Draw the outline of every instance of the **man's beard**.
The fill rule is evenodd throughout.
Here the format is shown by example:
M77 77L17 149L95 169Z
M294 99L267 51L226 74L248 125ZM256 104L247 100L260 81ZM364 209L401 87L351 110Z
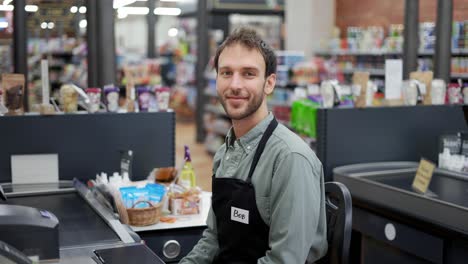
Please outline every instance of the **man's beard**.
M256 112L260 107L262 104L264 99L263 92L265 84L266 83L264 83L262 91L260 94L254 94L250 97L248 102L247 107L243 112L237 113L230 113L228 110L224 96L220 96L220 101L228 117L232 119L233 120L241 120L250 116ZM239 94L234 92L230 94L236 95ZM236 112L235 110L232 112Z

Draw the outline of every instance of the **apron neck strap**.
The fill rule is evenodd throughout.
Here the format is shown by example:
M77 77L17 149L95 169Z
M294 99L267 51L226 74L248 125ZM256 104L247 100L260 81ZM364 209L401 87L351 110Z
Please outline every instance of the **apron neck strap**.
M268 140L278 125L278 123L275 117L273 117L273 119L268 126L262 137L256 150L254 156L250 169L247 179L247 182L250 184L253 173L262 154Z

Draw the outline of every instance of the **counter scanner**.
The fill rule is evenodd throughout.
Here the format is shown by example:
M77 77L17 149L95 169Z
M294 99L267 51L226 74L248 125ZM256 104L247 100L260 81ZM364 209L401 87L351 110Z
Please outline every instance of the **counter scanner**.
M95 193L78 180L69 181L61 181L57 183L45 184L2 184L3 190L0 195L4 201L0 205L0 240L17 249L30 258L49 263L80 264L95 264L97 260L95 252L102 250L108 254L123 252L122 248L131 247L139 248L141 244L141 238L127 226L122 224L113 210L98 200ZM164 263L154 254L141 263ZM116 252L108 249L119 248ZM137 252L132 249L125 252Z
M8 244L2 241L0 241L0 263L5 264L32 264L33 262L22 253L15 248Z

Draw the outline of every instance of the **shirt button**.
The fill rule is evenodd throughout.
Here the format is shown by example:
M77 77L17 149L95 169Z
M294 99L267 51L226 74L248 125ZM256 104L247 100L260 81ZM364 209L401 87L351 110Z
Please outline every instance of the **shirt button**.
M229 160L229 156L228 157L227 155L226 160Z
M249 146L247 146L247 149L250 150L252 148Z

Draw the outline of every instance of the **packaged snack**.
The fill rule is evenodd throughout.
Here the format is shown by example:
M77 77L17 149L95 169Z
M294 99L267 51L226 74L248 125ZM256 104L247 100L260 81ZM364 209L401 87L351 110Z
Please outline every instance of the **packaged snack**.
M7 115L15 115L23 113L23 100L24 92L25 78L23 74L2 74L2 85L4 93L3 92L4 101L5 105L8 110Z
M121 196L121 197L123 204L126 208L130 208L133 206L134 202L133 195L133 191L137 188L133 186L129 186L131 187L122 187L119 189Z
M101 89L99 88L87 88L85 91L88 96L90 101L89 103L89 107L88 111L91 113L94 113L98 111L100 107L101 97Z
M200 189L196 188L192 188L182 193L169 193L170 203L170 210L173 215L182 215L199 214L202 208L201 199L201 193Z
M111 86L109 87L104 87L105 100L108 112L117 112L119 108L118 99L119 101L119 88Z
M447 95L449 104L459 104L463 102L462 98L461 89L460 85L452 83L453 84L449 84L447 90Z
M431 93L432 104L435 105L441 105L445 104L446 90L446 85L444 80L440 79L434 79L432 82L431 87L432 85L431 91L432 95Z
M78 101L78 92L70 85L63 85L60 89L60 101L62 105L64 113L70 113L75 112L77 111Z
M169 104L170 93L170 89L166 87L155 88L156 99L157 98L158 107L159 111L167 111Z
M156 204L162 201L166 192L166 190L164 186L157 184L150 183L146 185L146 188L148 192L148 199L151 203Z
M147 203L141 203L143 202L148 202L155 205L163 201L166 191L165 187L161 185L157 184L149 183L143 188L139 188L134 186L124 187L118 188L121 194L121 198L123 203L126 208L147 208L151 205Z
M167 182L172 181L175 177L177 173L177 169L173 167L167 167L163 168L159 168L154 171L156 181Z

